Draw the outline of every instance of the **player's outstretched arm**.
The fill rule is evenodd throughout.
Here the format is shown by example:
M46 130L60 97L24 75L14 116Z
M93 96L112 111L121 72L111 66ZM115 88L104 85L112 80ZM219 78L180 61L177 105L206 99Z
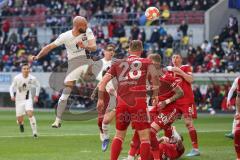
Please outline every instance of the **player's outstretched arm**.
M51 43L47 45L42 48L40 52L39 52L37 56L32 56L32 60L38 60L43 57L47 55L50 51L57 47L58 46L53 43Z

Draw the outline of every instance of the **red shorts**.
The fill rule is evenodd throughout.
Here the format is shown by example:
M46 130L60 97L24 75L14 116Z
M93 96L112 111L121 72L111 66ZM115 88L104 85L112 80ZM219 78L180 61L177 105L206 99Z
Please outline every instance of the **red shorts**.
M154 107L149 111L150 119L150 123L152 123L159 114L159 112L156 107Z
M194 104L178 104L177 107L181 112L184 117L186 118L190 118L197 119L197 112L196 105Z
M161 110L159 115L155 118L154 122L162 129L167 129L175 120L179 118L180 112L178 109L172 106L166 106L165 108Z
M98 117L100 118L104 117L105 114L108 106L110 97L109 96L108 92L105 91L104 94L104 106L103 110L99 111L98 109Z
M141 101L136 101L136 105L134 106L129 106L125 104L119 104L118 102L116 109L116 129L119 130L126 130L131 122L133 128L137 130L143 130L149 128L150 128L149 118L149 114L147 110L147 105L145 101L139 100Z
M176 144L162 143L160 144L159 145L160 156L163 158L169 158L171 160L177 159L181 157L184 152L184 148L182 151L178 151L177 149L177 145Z

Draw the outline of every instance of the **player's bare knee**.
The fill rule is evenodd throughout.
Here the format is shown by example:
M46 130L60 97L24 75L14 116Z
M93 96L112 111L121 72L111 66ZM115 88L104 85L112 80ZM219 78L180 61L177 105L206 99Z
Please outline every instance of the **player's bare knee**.
M60 98L61 101L65 101L68 100L69 95L70 96L72 89L71 87L65 87L63 90L63 91Z
M27 111L27 115L30 119L33 115L33 112L31 111Z
M140 140L141 141L145 140L149 140L150 138L150 129L146 129L138 131L139 136Z
M117 130L115 136L115 138L120 138L118 139L124 140L124 139L126 135L126 131L123 131Z
M110 123L110 119L107 117L106 119L104 116L103 124L107 125L108 124Z
M17 117L17 122L18 124L22 124L23 122L23 117L21 116L19 117Z

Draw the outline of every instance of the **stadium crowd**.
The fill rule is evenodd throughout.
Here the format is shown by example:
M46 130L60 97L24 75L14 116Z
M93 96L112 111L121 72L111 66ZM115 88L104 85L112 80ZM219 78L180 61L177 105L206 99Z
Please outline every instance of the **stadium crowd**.
M49 11L54 15L61 15L68 14L73 15L80 14L87 17L96 13L104 12L105 13L125 13L144 12L148 6L155 6L159 8L163 11L164 10L178 11L182 10L186 11L193 10L193 11L198 10L206 10L219 1L217 0L159 0L147 0L143 1L133 0L90 0L87 1L83 0L53 0L49 2L48 0L9 0L8 5L9 6L0 11L2 16L29 15L33 15L37 14L34 9L34 7L42 5Z

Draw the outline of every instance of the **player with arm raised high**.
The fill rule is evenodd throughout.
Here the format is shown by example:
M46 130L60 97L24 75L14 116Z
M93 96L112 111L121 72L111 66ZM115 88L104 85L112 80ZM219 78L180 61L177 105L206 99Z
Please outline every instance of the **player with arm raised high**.
M240 76L236 78L233 83L228 93L227 100L227 107L230 107L231 105L231 100L234 93L237 89L238 87L238 82L240 78ZM237 122L235 118L233 121L232 128L232 132L225 135L226 137L234 139L233 138L235 137L233 136L235 131L236 126L236 122ZM236 115L238 111L237 110L237 106L236 109Z
M31 90L32 88L36 88L36 93L34 98L34 102L38 102L38 98L40 90L40 84L36 78L30 74L30 68L28 64L24 63L21 68L21 73L15 76L12 83L10 87L10 91L11 101L15 101L17 122L19 125L21 133L22 132L24 132L24 116L26 113L29 118L30 123L32 130L33 136L37 138L37 126L35 117L33 113L33 104Z
M58 128L62 125L61 124L62 115L66 108L68 97L69 97L73 87L78 79L80 78L81 74L81 67L82 65L92 63L92 60L88 59L87 54L87 52L95 51L97 47L96 44L96 40L91 29L89 27L88 29L88 24L87 20L83 17L79 16L76 16L73 20L73 26L72 30L67 31L59 35L59 37L53 42L49 44L42 48L42 49L37 56L33 56L31 60L38 60L46 55L52 50L57 47L64 44L66 48L67 52L68 62L68 69L67 74L64 81L65 88L63 90L61 97L59 98L57 110L57 115L55 121L52 125L53 128Z

